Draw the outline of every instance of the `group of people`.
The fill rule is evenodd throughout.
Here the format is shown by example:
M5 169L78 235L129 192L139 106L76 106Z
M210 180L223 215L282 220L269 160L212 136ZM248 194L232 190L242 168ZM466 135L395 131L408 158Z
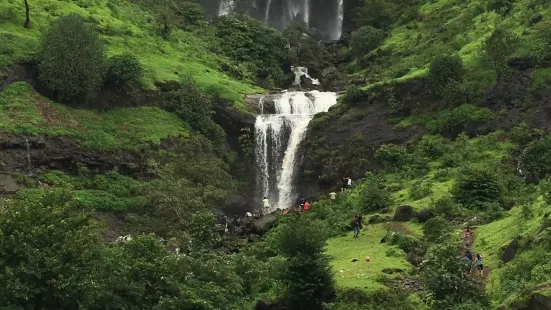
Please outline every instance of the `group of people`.
M484 266L482 258L480 254L478 253L475 255L472 254L470 246L472 242L473 238L473 234L471 228L467 227L463 234L463 241L466 248L464 256L461 258L465 263L469 270L469 274L471 273L473 265L480 274L481 277L484 277Z
M352 179L349 177L343 177L341 180L341 192L346 192L347 190L351 188L352 184Z

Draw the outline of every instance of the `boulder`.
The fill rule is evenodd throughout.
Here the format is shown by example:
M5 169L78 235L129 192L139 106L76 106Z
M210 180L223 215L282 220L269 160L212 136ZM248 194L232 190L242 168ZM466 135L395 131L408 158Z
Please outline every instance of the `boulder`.
M411 206L405 205L407 206L399 206L396 210L393 219L394 221L405 222L409 221L413 218L414 214L414 210Z
M373 224L389 222L391 219L391 217L389 216L384 216L377 214L370 217L369 216L368 222L369 224Z
M426 209L421 211L417 214L417 218L419 222L420 223L424 223L433 218L436 216L433 210L431 209Z
M12 177L11 175L5 174L0 174L0 194L5 194L9 195L13 194L21 188L17 183Z
M519 239L515 237L505 249L503 254L501 258L503 263L506 263L514 259L516 254L519 247Z
M259 235L263 235L264 234L270 229L274 226L277 220L277 216L276 215L272 213L273 214L268 214L261 217L253 222L251 227L253 232Z
M404 271L403 269L397 268L385 268L381 270L382 272L386 274L403 273Z

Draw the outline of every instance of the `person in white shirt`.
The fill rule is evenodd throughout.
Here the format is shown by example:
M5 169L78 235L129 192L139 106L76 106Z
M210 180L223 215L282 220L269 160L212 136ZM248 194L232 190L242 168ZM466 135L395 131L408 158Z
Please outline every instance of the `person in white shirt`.
M263 202L263 207L266 209L270 208L270 206L269 201L267 197L264 197Z
M352 185L352 181L350 177L348 177L347 180L347 189L350 189Z
M336 195L338 195L334 192L330 192L332 193L329 193L330 199L331 204L336 198Z

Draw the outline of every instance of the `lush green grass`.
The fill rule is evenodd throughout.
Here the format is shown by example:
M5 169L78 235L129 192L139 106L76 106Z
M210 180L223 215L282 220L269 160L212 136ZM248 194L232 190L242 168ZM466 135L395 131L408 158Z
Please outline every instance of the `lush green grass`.
M387 233L384 223L375 225L370 225L363 229L358 239L353 239L352 232L345 236L332 238L328 241L326 253L332 257L331 263L334 271L337 286L341 288L357 288L369 291L373 291L385 288L383 284L379 282L382 272L383 268L398 268L408 272L411 266L405 259L405 253L396 246L379 242ZM387 256L386 254L389 249L393 249L400 256ZM372 259L369 263L365 259L368 255ZM359 260L356 262L351 262L354 258Z
M144 86L151 89L155 88L154 83L165 81L178 81L185 76L191 76L203 88L235 103L241 103L244 94L259 92L259 88L252 86L248 81L237 81L218 71L221 64L228 61L211 51L212 35L208 33L196 33L180 31L174 31L168 41L163 39L156 33L157 29L150 14L126 0L82 0L78 1L38 0L30 2L31 10L31 29L23 29L23 24L25 15L23 1L5 0L0 3L0 18L3 22L0 26L0 67L13 63L31 60L39 45L40 31L45 28L57 17L72 13L78 13L88 21L94 24L108 45L110 55L128 51L135 54L141 61L145 69Z
M65 136L74 137L87 147L104 150L125 149L135 148L147 143L158 143L163 137L188 135L188 126L175 115L154 107L126 108L116 108L104 113L72 108L52 102L33 91L29 85L23 82L18 82L10 85L0 93L0 132L14 133L30 135Z

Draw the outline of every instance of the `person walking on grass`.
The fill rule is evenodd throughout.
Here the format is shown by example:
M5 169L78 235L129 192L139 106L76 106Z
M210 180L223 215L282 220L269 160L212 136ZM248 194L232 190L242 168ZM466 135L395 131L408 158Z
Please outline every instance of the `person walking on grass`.
M358 237L360 230L360 220L358 216L356 215L353 220L352 223L354 233L353 238L358 238Z
M482 258L480 254L476 254L476 263L475 263L477 270L480 272L480 276L483 277L484 277L484 267Z

